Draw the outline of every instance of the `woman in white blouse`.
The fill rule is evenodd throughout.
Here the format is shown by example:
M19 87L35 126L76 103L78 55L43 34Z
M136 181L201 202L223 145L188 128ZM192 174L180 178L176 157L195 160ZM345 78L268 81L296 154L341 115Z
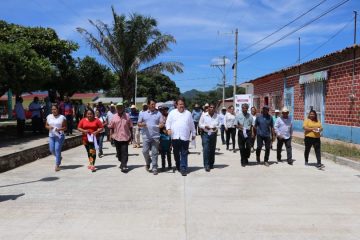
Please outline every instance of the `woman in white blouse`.
M233 148L233 152L235 152L235 143L236 131L235 120L236 116L234 111L234 107L232 106L233 105L229 106L227 110L228 110L224 118L224 122L226 134L226 149L229 150L229 144L230 138L231 136Z
M59 109L57 105L52 105L51 110L52 114L49 114L46 119L46 123L45 128L49 130L49 147L50 151L56 158L56 162L55 171L59 171L60 169L61 161L62 157L61 156L61 152L65 137L63 132L67 129L65 116L59 114Z

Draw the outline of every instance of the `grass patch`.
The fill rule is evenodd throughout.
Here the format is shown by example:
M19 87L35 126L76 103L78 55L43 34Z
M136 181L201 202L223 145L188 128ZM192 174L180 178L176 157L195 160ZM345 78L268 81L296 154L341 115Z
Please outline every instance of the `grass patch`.
M355 147L348 146L345 144L335 143L321 142L321 151L324 152L338 156L348 158L353 160L360 161L360 150ZM293 142L303 145L304 145L304 139L296 137L293 137Z

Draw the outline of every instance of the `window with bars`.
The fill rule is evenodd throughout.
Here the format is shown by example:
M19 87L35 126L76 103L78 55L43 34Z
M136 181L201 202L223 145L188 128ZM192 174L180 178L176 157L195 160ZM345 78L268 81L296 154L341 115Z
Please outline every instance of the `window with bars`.
M282 99L281 96L272 96L272 106L275 111L276 109L280 110L282 106L280 105L282 105L281 102Z
M318 120L321 121L322 117L323 117L321 113L322 113L323 101L323 94L324 82L322 81L320 82L314 82L305 84L305 111L306 117L312 108L314 110L318 113L317 114Z

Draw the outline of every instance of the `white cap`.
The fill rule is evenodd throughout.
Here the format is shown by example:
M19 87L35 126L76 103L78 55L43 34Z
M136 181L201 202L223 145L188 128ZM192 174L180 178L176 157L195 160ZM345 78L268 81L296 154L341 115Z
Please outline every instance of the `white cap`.
M281 112L277 109L276 108L275 113L279 113Z

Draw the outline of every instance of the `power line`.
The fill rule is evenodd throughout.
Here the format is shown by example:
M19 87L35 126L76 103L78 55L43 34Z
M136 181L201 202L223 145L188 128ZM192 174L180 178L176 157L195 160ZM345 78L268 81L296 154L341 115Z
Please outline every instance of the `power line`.
M327 1L328 0L324 0L319 3L311 8L307 11L302 14L283 26L273 32L261 39L240 50L241 51L243 51L249 49L249 48L254 46L268 38L279 32L286 27L290 25L313 10Z
M277 40L256 51L253 53L239 60L239 63L259 53L284 39L289 36L307 26L324 16L329 13L336 9L344 4L350 0L346 0L342 2L337 4L330 8L325 12L321 14L315 18L309 21L302 25L298 28L284 35Z
M321 48L329 42L338 35L352 22L354 18L351 18L348 22L344 24L344 26L340 29L328 39L320 45L305 56L300 59L301 62L303 60L310 56Z

